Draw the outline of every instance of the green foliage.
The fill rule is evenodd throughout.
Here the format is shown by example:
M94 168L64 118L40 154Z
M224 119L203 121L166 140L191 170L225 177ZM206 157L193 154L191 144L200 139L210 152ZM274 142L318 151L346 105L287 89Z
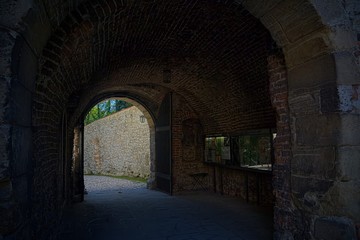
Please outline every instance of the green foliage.
M89 124L97 120L107 116L124 109L132 106L133 105L129 103L121 100L113 99L109 99L99 103L92 108L86 116L84 122L85 125Z
M216 155L221 156L222 153L223 139L222 137L217 137L216 140Z
M241 145L243 159L242 162L243 165L250 165L248 166L257 165L258 163L259 158L258 147L258 143L259 137L257 136L241 136L240 139L240 147Z

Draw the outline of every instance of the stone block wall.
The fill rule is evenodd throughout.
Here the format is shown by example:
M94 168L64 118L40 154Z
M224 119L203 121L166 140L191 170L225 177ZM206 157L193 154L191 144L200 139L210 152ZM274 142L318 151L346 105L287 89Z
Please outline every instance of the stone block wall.
M149 126L145 117L143 117L144 122L139 121L144 114L134 106L116 113L94 122L84 127L84 174L100 174L121 175L148 178L150 173L150 133Z

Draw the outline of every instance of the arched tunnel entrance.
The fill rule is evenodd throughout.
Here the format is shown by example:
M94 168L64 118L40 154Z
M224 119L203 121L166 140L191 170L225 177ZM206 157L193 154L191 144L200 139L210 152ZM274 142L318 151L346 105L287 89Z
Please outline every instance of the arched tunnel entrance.
M192 190L194 177L204 177L206 189L255 201L272 198L274 206L274 239L286 238L329 239L329 233L322 230L327 226L334 226L334 232L341 234L345 228L348 235L354 236L359 220L359 126L359 26L357 4L352 1L336 1L328 5L322 1L295 0L273 1L214 1L204 0L144 1L87 0L75 1L10 1L1 2L0 37L1 50L0 115L1 130L0 149L0 213L0 236L23 239L49 239L65 205L82 198L83 182L75 177L81 175L81 161L73 162L73 147L81 148L81 137L74 141L74 136L81 132L83 115L88 107L103 97L126 97L136 101L146 108L154 122L155 146L167 150L155 155L155 159L166 159L154 176L156 187L166 192L175 194ZM276 131L276 138L271 140L271 134ZM273 141L273 148L267 146Z
M63 166L63 174L57 174L56 182L63 182L64 196L58 198L59 203L83 200L84 183L83 178L83 139L82 134L84 115L93 104L104 98L115 97L124 97L135 100L145 108L154 123L155 139L155 166L154 187L170 194L176 194L193 190L194 176L205 176L203 187L222 194L242 197L248 200L261 203L260 199L266 199L273 205L271 167L262 174L262 170L250 171L254 169L240 165L240 161L227 161L230 157L205 161L205 142L208 137L226 137L233 139L253 131L269 131L277 128L277 124L282 124L278 131L278 148L285 152L288 148L287 94L285 68L281 51L276 45L266 28L245 9L234 9L224 4L208 4L202 1L193 8L197 17L191 20L186 28L180 28L177 34L179 39L163 38L155 33L149 28L144 34L147 44L142 44L135 32L130 40L118 38L110 34L111 29L100 27L101 23L91 17L73 25L71 29L64 28L66 33L72 36L78 32L80 40L70 44L71 38L64 39L61 49L73 49L73 51L59 51L58 46L61 32L57 32L49 41L44 51L44 62L36 86L34 125L45 126L46 132L40 129L34 133L34 139L50 139L46 142L35 141L36 148L42 149L38 156L41 163L58 164ZM56 150L58 146L58 114L63 114L66 128L63 141L65 146L63 159L59 162ZM105 18L109 25L122 30L115 7L111 18ZM93 62L88 45L93 41L105 47L93 52L96 57ZM163 25L155 17L150 25L161 26L166 33L171 34L172 24ZM275 159L270 156L268 164L274 163L277 159L286 162L286 157L275 153ZM34 177L40 182L45 173L45 168L40 168ZM53 68L53 59L49 59L51 54L59 55L59 66ZM141 22L136 23L135 18L129 18L128 23L141 27ZM73 146L78 146L79 157L72 153ZM40 191L35 194L42 200L42 194L49 195ZM92 15L84 5L85 14ZM279 109L277 122L275 111ZM43 153L45 149L49 149L48 155ZM111 40L101 36L112 36ZM68 21L78 21L71 17Z
M155 132L154 128L155 124L151 115L142 105L132 99L126 98L107 98L84 110L84 119L80 120L83 124L79 124L74 131L74 143L72 163L74 175L73 179L75 188L79 199L83 199L84 186L82 174L86 175L107 175L121 177L130 177L142 179L147 179L150 188L154 188L155 172ZM90 104L94 103L91 100ZM99 99L95 98L94 101Z
M171 122L171 94L167 94L161 103L156 117L142 101L133 96L132 97L120 92L116 93L116 92L104 94L94 97L84 109L78 110L83 112L80 115L78 127L75 128L74 134L73 163L72 162L73 168L74 190L77 196L77 199L83 200L84 190L84 182L83 178L84 170L84 142L83 144L84 134L83 122L90 108L94 106L94 102L98 102L103 99L111 97L120 100L128 102L137 108L143 113L142 117L146 119L149 126L150 138L150 175L148 179L148 188L163 191L170 194L172 193L171 174L171 130L170 126ZM129 141L130 139L124 139L124 141ZM78 151L80 154L76 154Z
M273 207L273 201L271 183L271 165L274 159L270 156L268 168L263 172L255 166L247 169L239 163L226 162L226 157L216 160L206 159L206 139L215 137L223 139L223 135L215 134L204 135L204 124L182 96L178 94L165 89L156 113L150 112L144 100L134 96L129 97L129 93L110 92L90 98L87 104L75 110L75 116L79 115L82 123L85 113L96 103L103 99L115 96L119 99L125 100L141 108L144 114L150 117L155 147L155 155L153 167L153 187L169 194L174 194L177 198L170 198L156 193L124 190L120 188L113 192L99 194L100 198L95 194L88 194L82 206L73 206L65 217L65 228L61 235L62 239L75 239L81 236L87 236L91 232L89 237L115 239L120 235L126 239L131 239L145 235L153 238L194 237L198 239L209 236L216 236L224 238L233 238L239 236L254 238L270 238L272 234L272 226L271 215L268 211ZM235 136L260 136L264 139L269 137L269 129L252 132L246 131L225 134L230 142L235 141ZM224 195L237 196L249 202L256 202L260 205L266 205L271 208L257 208L252 205L246 205L245 201L239 202L219 198L219 195L207 194L214 192ZM75 201L84 200L83 193L84 186L83 179L76 180L77 177L82 178L82 171L74 172L74 182L79 182L74 191L80 192L81 196L73 196ZM195 186L193 174L206 174L205 179L200 179L200 185ZM219 228L223 224L229 224L225 229L219 232L211 230L204 231L204 228ZM120 218L117 212L125 216L133 215L131 222L127 217ZM156 218L156 225L149 223L148 218ZM252 226L257 224L261 225L255 234ZM83 231L80 223L91 230ZM116 224L116 218L121 219L121 226ZM238 221L244 221L240 228L236 225ZM165 164L156 162L166 160ZM165 147L169 147L169 151L164 151ZM232 145L224 142L224 146ZM127 212L131 205L131 213ZM200 191L206 195L199 195ZM165 152L164 156L157 157ZM149 230L150 227L158 230ZM90 216L88 218L79 216ZM139 232L138 228L144 230ZM235 212L241 215L232 214Z

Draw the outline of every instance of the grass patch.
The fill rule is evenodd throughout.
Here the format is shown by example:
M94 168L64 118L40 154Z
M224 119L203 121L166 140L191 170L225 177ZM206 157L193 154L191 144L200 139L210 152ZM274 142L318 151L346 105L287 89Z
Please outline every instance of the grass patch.
M103 176L115 178L120 179L129 180L129 181L145 183L147 182L147 179L139 177L122 176L111 175L99 174L85 174L83 175L94 176Z

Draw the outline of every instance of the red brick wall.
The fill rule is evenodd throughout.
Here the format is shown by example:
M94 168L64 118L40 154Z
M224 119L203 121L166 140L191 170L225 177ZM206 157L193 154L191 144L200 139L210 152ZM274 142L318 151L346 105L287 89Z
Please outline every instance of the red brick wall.
M330 57L338 63L330 69L340 81L357 81L358 72L342 60L349 50L355 62L359 65L359 50L351 43L342 44L349 38L341 38L342 34L351 34L351 28L359 32L357 11L354 0L348 3L327 5L319 1L299 1L296 5L291 1L274 1L266 5L259 1L190 1L188 5L180 1L144 1L134 1L130 4L125 1L110 0L86 1L61 1L45 0L23 5L20 1L8 0L4 6L1 39L3 60L1 64L0 105L6 112L0 112L3 137L0 142L2 160L0 172L5 186L2 194L15 199L5 199L5 203L21 202L22 215L27 217L33 211L32 220L20 220L0 234L16 231L11 227L30 225L37 226L44 236L36 235L37 239L48 238L46 233L52 230L40 229L53 221L56 210L61 208L61 203L56 203L57 169L62 160L59 153L60 119L69 102L70 95L89 90L87 83L111 78L109 71L123 69L128 77L117 76L117 86L127 87L131 84L141 83L162 85L161 73L164 63L153 59L162 59L176 53L188 63L180 65L178 61L173 62L174 73L181 72L167 88L180 93L197 112L206 134L228 132L254 128L273 126L274 115L267 94L259 94L266 97L258 101L256 93L266 93L266 46L270 38L267 31L257 19L261 19L277 41L286 50L288 66L295 67L330 52L336 54ZM291 155L287 105L286 72L282 58L270 57L269 62L272 102L278 113L278 138L275 145L274 186L277 199L275 213L277 227L286 230L292 225L299 227L291 218L292 207L289 188L290 164ZM316 82L319 87L330 79L318 79L318 74L310 74L306 71L295 81ZM338 17L341 27L331 13L340 9L343 15ZM303 111L292 108L293 113L299 116ZM9 224L7 220L0 222L1 226ZM316 107L311 106L311 111L319 112ZM244 86L238 86L238 82L245 82ZM326 30L335 28L335 33ZM70 137L73 129L68 129ZM47 41L47 48L42 51ZM311 138L312 132L306 134Z
M272 204L274 200L272 192L272 184L274 187L274 191L276 198L276 214L280 214L278 224L282 227L290 222L281 219L287 215L279 212L284 211L284 204L292 214L289 184L291 152L288 101L286 70L283 57L278 55L268 57L269 89L268 94L272 104L276 110L277 116L276 120L272 119L264 123L264 119L254 116L253 118L236 122L229 121L228 112L225 112L215 131L206 131L206 126L203 130L203 136L216 132L221 133L236 133L236 131L227 131L231 125L235 129L246 129L249 127L248 122L251 121L252 126L259 126L273 128L276 121L277 137L274 144L275 161L274 166L273 178L269 175L260 175L260 198L266 204ZM173 154L174 192L191 189L192 179L188 175L195 172L206 172L209 174L206 180L209 188L228 195L241 197L245 199L248 197L249 201L257 201L257 185L256 173L249 173L236 169L219 168L203 164L203 144L199 146L202 151L194 153L197 156L191 161L184 161L184 152L182 143L183 131L182 121L192 118L198 119L196 114L181 97L175 95L173 118ZM248 177L248 196L246 196L246 174ZM242 114L230 113L241 119ZM262 111L258 111L257 116L261 115ZM216 182L216 186L214 188L214 182Z
M81 6L63 21L52 37L42 55L41 70L36 86L34 124L39 127L39 132L34 131L35 146L42 150L35 150L36 158L41 165L35 175L36 187L42 187L47 175L56 175L56 163L59 159L57 130L63 109L68 108L72 128L78 121L85 106L95 95L121 91L151 100L155 117L157 103L164 89L180 94L174 95L173 130L173 176L174 192L191 189L193 181L189 174L196 172L209 172L208 183L212 188L211 167L203 163L203 138L192 146L184 146L184 122L196 119L202 127L202 134L235 133L242 130L275 127L275 116L268 91L269 85L267 74L267 45L271 38L268 32L258 20L242 9L238 11L226 4L213 5L202 2L197 3L193 11L191 20L187 18L185 32L180 29L174 33L172 27L175 19L165 11L158 14L166 16L158 32L168 35L174 34L174 41L162 41L161 34L152 35L154 26L159 26L159 18L153 17L146 27L135 25L150 11L140 3L133 6L134 10L110 0L111 8L104 1L99 4L95 2ZM243 174L226 170L224 181L226 194L241 196ZM113 14L118 7L123 9L124 17L121 23L129 24L137 31L123 32L118 17ZM165 84L162 80L162 72L166 63L171 67L172 77L171 83ZM207 18L199 17L204 15L213 19L209 28L200 27L208 23ZM172 9L180 15L182 7L174 5ZM128 40L118 41L124 34L128 34ZM103 10L109 13L107 18L100 14ZM144 29L139 40L138 29ZM47 187L52 188L55 184L48 183ZM232 183L238 181L238 188ZM45 199L42 194L38 199ZM132 15L137 11L140 15ZM250 201L254 198L249 194Z
M270 92L272 104L276 110L277 114L277 135L274 142L274 148L275 162L273 166L273 184L275 199L276 199L274 211L275 226L275 230L284 231L289 230L293 232L295 227L302 228L296 221L295 212L292 202L290 185L291 165L290 166L292 156L291 147L290 117L288 102L288 87L287 72L284 57L280 54L276 54L268 57L268 66L270 86Z
M274 201L272 190L272 182L271 173L267 174L258 174L238 169L233 169L226 167L221 167L204 163L204 137L208 134L204 131L196 112L191 108L184 98L177 94L173 94L173 101L172 131L173 151L172 167L173 175L173 191L175 194L183 191L202 190L198 187L194 188L194 179L189 175L195 173L205 173L209 174L204 179L204 185L211 191L231 196L234 196L249 200L251 202L258 202L263 205L272 205ZM186 125L189 121L195 136L191 144L186 144L186 137L187 134ZM223 130L232 123L226 121L226 115L225 113L223 122L224 126ZM261 120L254 118L252 122L256 123ZM244 126L238 125L239 129ZM270 123L267 127L272 127ZM235 122L233 126L237 126Z
M173 192L175 193L187 190L191 190L193 186L193 180L189 175L189 174L201 172L208 172L208 167L203 162L203 148L202 127L196 123L200 123L194 110L190 108L190 107L183 97L177 94L173 94L173 102L172 125L172 163L173 185ZM188 144L184 143L184 122L186 122L190 120L190 125L196 125L201 128L194 129L195 134L189 141L192 142ZM200 134L196 137L195 135Z

